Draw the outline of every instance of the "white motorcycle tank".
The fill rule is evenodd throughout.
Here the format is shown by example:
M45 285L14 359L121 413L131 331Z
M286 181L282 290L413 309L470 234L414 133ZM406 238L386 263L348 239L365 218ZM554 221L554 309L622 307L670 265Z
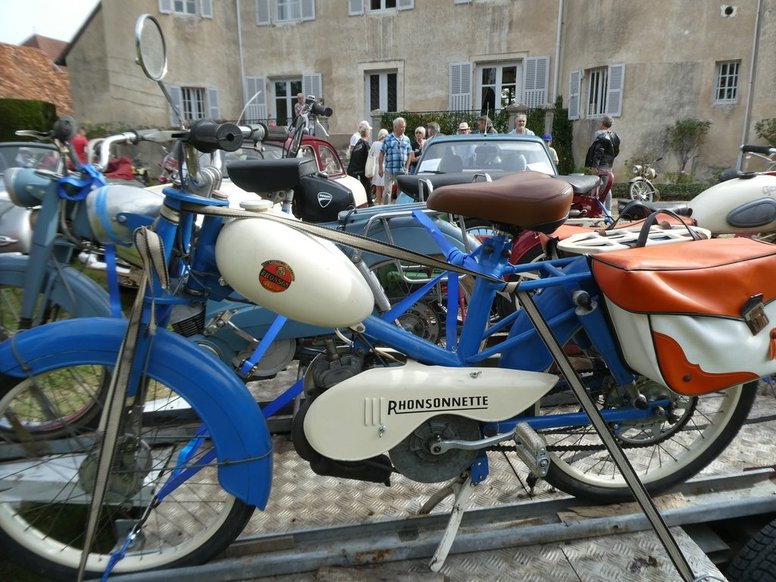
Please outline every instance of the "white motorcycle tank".
M299 322L330 328L345 327L359 323L371 314L374 306L374 297L367 283L347 256L331 242L311 236L274 221L258 218L234 219L223 226L216 243L216 262L225 281L240 294L259 305Z
M428 366L409 360L404 366L370 369L343 381L323 393L312 402L304 418L304 433L310 444L320 454L333 459L347 461L363 460L389 451L425 421L442 414L452 414L484 422L495 422L513 417L543 397L558 380L557 376L545 373L497 368L485 368Z
M776 176L766 175L757 175L750 178L738 178L719 183L698 194L687 206L692 209L692 216L699 226L710 230L714 235L738 233L760 233L776 231Z

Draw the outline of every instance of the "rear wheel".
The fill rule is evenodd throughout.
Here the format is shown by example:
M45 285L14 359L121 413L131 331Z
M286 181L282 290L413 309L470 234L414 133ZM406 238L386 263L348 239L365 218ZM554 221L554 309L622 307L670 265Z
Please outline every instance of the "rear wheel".
M102 402L96 397L110 372L108 367L87 364L60 368L24 379L2 377L0 412L3 424L0 433L0 544L6 553L28 568L52 578L74 580L84 544L89 505L95 484L99 440L91 423L82 422L78 411L101 408ZM140 429L122 432L112 468L106 498L100 510L97 533L87 563L87 577L99 577L105 570L112 553L121 547L129 530L149 511L137 538L114 568L115 573L139 571L201 563L221 552L237 537L254 511L219 487L216 462L210 460L150 511L149 502L167 480L178 462L193 468L213 447L206 428L197 414L175 391L151 379Z
M756 392L756 382L696 397L683 396L672 392L656 383L645 379L639 389L649 400L669 399L671 403L662 416L610 427L640 479L652 494L660 492L692 477L718 456L728 445L743 424L753 404ZM551 465L545 480L566 493L600 502L632 501L632 495L611 456L591 425L579 427L539 431L546 440L551 456ZM569 391L551 395L542 400L541 415L576 412L580 409L573 394ZM594 398L599 408L616 408L626 405L600 392Z

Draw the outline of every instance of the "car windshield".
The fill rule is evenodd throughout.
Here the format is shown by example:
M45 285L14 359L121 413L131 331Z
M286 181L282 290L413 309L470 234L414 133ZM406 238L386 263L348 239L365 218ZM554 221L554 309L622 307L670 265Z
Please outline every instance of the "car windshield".
M447 140L433 140L425 145L418 169L418 173L456 173L460 172L471 173L483 172L494 173L509 173L530 170L555 175L556 171L546 151L540 142L492 138L485 139Z
M10 168L19 167L41 169L56 171L60 168L61 155L54 145L33 142L27 143L16 143L0 143L0 177ZM0 180L0 185L2 185L2 180Z

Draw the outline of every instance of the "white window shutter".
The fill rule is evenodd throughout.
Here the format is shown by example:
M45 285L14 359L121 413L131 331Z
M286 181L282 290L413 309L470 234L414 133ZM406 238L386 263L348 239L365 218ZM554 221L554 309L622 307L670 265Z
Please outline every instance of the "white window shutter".
M322 78L320 73L316 73L309 75L303 75L302 82L302 90L305 96L312 95L319 99L323 96L322 89Z
M400 10L410 10L414 8L414 0L398 0L397 5L397 9Z
M311 21L315 20L315 4L314 0L302 0L301 7L301 21Z
M364 13L364 0L348 0L348 16L361 15Z
M471 63L451 63L449 67L449 110L452 111L466 110L467 111L471 109L471 85L472 67Z
M159 13L172 13L173 9L173 0L159 0Z
M265 25L270 25L271 21L270 0L256 0L256 12L257 16L256 20L256 24L260 26Z
M471 3L471 0L454 0L454 4L462 4Z
M530 108L535 108L543 106L546 101L548 77L549 77L549 57L544 56L540 57L530 57L526 59L524 70L524 103Z
M622 110L622 101L624 85L624 64L617 64L608 66L608 87L605 110L607 114L616 117L621 116Z
M171 101L177 109L181 116L183 116L182 103L182 94L181 87L177 86L167 86ZM171 127L180 127L182 119L178 119L175 112L172 107L169 107L169 118Z
M207 18L212 19L213 17L212 4L212 0L200 0L200 10L202 18Z
M265 78L261 77L245 77L245 99L247 105L243 117L253 122L267 119Z
M570 73L568 106L568 116L569 120L578 120L580 117L579 113L580 103L581 81L581 71L577 70Z
M210 119L220 119L219 96L217 88L207 88L209 115Z

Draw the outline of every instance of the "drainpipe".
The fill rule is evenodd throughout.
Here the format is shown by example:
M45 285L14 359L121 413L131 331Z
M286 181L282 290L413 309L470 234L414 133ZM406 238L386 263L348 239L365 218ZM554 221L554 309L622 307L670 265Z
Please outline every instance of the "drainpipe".
M556 33L555 57L554 70L553 87L551 104L554 106L557 98L557 90L559 75L560 47L561 49L561 34L564 0L559 0Z
M754 92L760 33L760 25L763 8L762 0L758 0L752 51L749 81L748 82L748 93L744 116L742 136L741 144L747 144L749 140L749 134L751 118L751 110L754 96ZM738 158L737 167L740 168L743 161L743 152L739 151Z
M245 80L243 47L241 29L241 9L240 0L235 0L236 4L237 20L238 50L239 57L240 75L243 97L244 106L248 107L246 100L248 97L246 93Z

